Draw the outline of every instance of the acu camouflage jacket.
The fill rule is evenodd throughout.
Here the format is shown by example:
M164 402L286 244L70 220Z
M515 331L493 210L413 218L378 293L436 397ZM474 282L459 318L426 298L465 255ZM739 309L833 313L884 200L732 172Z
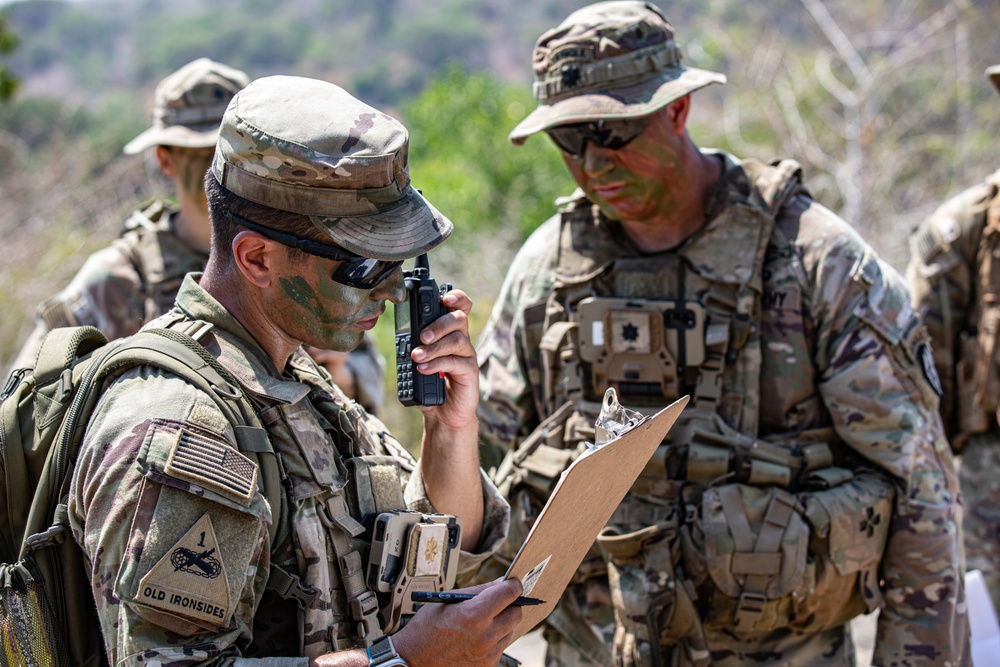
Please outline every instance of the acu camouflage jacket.
M232 428L210 398L178 378L147 367L128 371L108 385L96 407L85 436L71 486L69 507L74 535L89 565L95 602L111 664L212 665L308 665L308 659L333 650L358 647L346 592L332 547L331 502L349 510L336 526L361 521L354 463L364 456L384 464L389 458L399 464L400 477L393 483L382 480L385 495L398 497L399 507L434 513L423 487L419 465L379 421L344 396L300 349L281 373L236 319L188 275L177 297L178 310L152 322L151 327L197 321L203 345L237 378L243 391L253 398L283 474L285 512L269 506L255 486L256 466L237 452ZM510 509L484 477L485 517L478 553L460 553L459 572L475 567L505 538ZM303 611L266 587L273 564L321 592ZM268 524L277 523L274 544L270 539Z
M968 639L961 568L959 491L949 447L942 431L926 335L911 307L904 283L846 223L802 192L788 199L779 212L764 257L759 336L760 355L759 416L729 425L754 438L794 443L800 433L833 428L837 439L854 453L855 459L875 465L897 485L887 541L879 568L884 599L879 620L875 665L960 665ZM561 216L554 216L531 236L514 260L478 346L481 380L480 426L483 442L507 451L515 447L548 416L543 403L541 352L524 341L538 339L525 315L552 294L560 244ZM748 242L746 237L728 229L722 215L711 219L675 253L688 258L689 269L704 275L723 275L733 267L716 265L728 244ZM597 215L588 242L627 258L642 258L613 222ZM724 153L727 189L714 195L735 205L747 200L752 185L738 161ZM756 658L763 665L780 654L788 630L758 638ZM836 637L816 638L837 653L844 649L843 628ZM729 645L709 647L725 653Z

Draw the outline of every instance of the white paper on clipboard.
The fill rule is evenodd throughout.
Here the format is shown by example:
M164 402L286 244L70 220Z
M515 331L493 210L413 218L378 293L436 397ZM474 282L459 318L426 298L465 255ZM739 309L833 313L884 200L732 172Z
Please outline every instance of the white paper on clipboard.
M517 639L529 631L551 613L569 582L598 535L669 431L688 402L688 397L684 397L654 415L622 431L610 441L582 454L565 470L504 577L521 580L526 595L545 600L545 604L522 607L522 621L514 631L513 638Z

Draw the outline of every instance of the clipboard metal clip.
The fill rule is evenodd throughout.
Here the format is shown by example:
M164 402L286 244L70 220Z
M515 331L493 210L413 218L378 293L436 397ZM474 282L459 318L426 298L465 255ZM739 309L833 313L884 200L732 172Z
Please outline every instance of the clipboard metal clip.
M616 439L626 432L646 421L649 417L636 410L625 408L619 402L614 388L608 388L604 395L600 413L595 423L596 437L596 444L585 443L589 451L595 450Z

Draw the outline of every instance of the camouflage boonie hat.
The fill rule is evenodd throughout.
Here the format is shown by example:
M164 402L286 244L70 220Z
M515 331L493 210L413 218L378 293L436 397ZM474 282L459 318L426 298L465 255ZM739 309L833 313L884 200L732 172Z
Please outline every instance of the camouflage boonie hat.
M986 75L997 89L1000 93L1000 65L995 65L986 69L985 73Z
M164 79L158 84L154 94L154 109L152 115L152 126L127 144L122 151L127 154L134 154L154 146L161 145L194 148L210 148L216 145L219 124L230 101L237 92L250 83L249 77L243 72L206 58L200 58L186 65Z
M322 81L290 76L273 76L257 80L234 97L223 119L211 172L222 186L240 197L265 206L310 217L314 225L339 246L368 259L401 260L419 255L443 242L453 230L453 224L436 210L410 183L408 168L408 135L404 126L392 117L361 102L336 85Z
M543 34L536 43L533 54L534 83L533 92L540 105L512 131L508 138L516 145L521 145L528 136L558 125L607 119L625 119L645 116L696 90L713 83L725 83L726 77L720 73L681 66L681 50L674 41L674 29L659 9L648 2L624 0L596 3L574 12L558 27Z

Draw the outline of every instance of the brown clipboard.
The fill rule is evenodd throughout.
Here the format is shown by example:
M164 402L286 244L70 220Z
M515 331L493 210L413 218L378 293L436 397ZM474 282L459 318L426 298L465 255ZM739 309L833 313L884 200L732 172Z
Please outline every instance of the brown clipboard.
M518 578L525 588L524 595L545 600L544 604L522 607L522 620L513 633L513 640L524 635L551 613L569 582L598 535L677 419L689 400L686 395L651 417L622 432L613 440L581 455L564 472L510 566L504 578Z

